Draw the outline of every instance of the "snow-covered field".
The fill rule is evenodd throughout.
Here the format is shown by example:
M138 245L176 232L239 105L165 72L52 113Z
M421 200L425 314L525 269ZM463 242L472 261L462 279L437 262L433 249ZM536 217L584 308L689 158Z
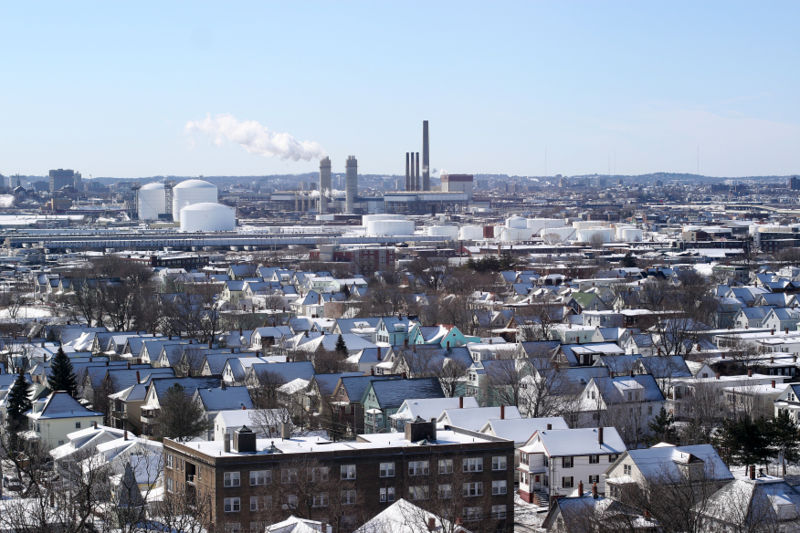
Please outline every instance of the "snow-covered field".
M22 306L17 310L16 319L44 318L53 317L53 311L50 307L34 306ZM8 308L0 309L0 319L7 319L11 318Z

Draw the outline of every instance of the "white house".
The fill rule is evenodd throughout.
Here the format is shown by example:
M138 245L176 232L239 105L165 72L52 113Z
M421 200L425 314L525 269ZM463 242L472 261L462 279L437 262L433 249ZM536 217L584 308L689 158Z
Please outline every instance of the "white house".
M609 467L627 449L617 430L613 427L587 428L536 431L520 450L519 481L519 494L522 499L530 503L546 504L551 497L566 496L572 493L581 481L587 486L597 483L599 493L604 493L605 487L602 476Z
M26 413L29 423L28 438L38 440L45 448L49 450L65 444L68 439L67 435L77 430L89 427L95 424L103 424L103 413L90 411L80 404L65 391L57 391L50 394L46 399L35 402L31 411Z
M284 408L276 409L251 409L245 410L239 409L219 411L214 419L213 426L213 441L225 441L226 434L231 441L235 431L243 426L247 426L255 433L257 438L267 438L280 435L281 423L290 421L289 412Z

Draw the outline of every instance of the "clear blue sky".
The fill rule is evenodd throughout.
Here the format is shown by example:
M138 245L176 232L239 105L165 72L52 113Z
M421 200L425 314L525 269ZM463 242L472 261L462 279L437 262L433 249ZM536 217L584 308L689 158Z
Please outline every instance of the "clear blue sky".
M464 2L452 2L50 2L3 2L0 6L0 173L45 174L49 168L74 168L89 176L117 176L299 173L317 169L317 161L295 161L252 154L231 141L215 145L207 134L186 132L186 123L226 113L319 145L331 156L334 171L342 173L347 154L356 154L362 173L403 173L405 150L420 150L422 118L431 120L431 167L452 172L502 172L512 174L690 172L699 171L708 175L800 174L800 47L798 2L566 2Z

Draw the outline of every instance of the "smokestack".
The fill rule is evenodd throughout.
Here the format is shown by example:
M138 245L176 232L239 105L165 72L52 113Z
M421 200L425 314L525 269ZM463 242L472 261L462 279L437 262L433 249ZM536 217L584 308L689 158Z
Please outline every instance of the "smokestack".
M423 120L423 151L422 174L422 190L429 191L430 189L429 154L429 143L428 124L428 120Z
M405 190L409 191L412 190L411 185L410 162L410 153L406 151L405 158Z
M346 164L346 180L345 184L346 194L345 212L351 215L354 211L354 205L358 191L357 158L351 154L347 159Z
M415 157L415 164L416 166L415 171L417 187L417 190L422 190L422 184L420 174L420 162L419 158L420 156L419 152L416 152Z

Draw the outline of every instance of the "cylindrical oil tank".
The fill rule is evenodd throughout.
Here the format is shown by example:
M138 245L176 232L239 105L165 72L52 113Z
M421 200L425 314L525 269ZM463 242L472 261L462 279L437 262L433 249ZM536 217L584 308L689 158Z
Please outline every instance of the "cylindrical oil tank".
M544 218L531 218L526 220L526 227L532 230L538 234L541 230L545 228L549 228L564 227L565 225L564 219Z
M166 205L165 188L163 183L154 182L143 185L139 190L137 196L137 212L139 220L157 220L160 215L166 213Z
M173 204L172 206L173 220L179 220L181 210L187 206L199 203L216 203L218 198L218 190L216 186L206 181L195 179L189 179L181 182L174 186L173 191Z
M614 232L613 228L601 227L596 226L582 229L577 229L576 234L576 239L578 242L589 243L593 243L597 241L604 243L613 242Z
M633 227L629 227L622 229L621 235L618 236L618 240L629 243L634 242L641 242L643 239L643 233L642 229Z
M403 220L407 218L403 215L395 214L367 214L362 216L362 227L366 228L370 221L385 220Z
M457 240L458 238L459 230L458 226L450 225L434 225L426 228L426 234L429 236L444 236L449 238L452 240Z
M479 240L483 238L483 233L484 227L477 225L465 225L460 227L459 232L459 240Z
M180 230L184 232L207 232L230 231L235 230L235 212L233 208L217 203L202 202L192 204L185 207L180 211Z
M566 240L574 239L576 230L571 227L553 227L551 228L544 228L540 230L539 234L546 243L553 244L568 241Z
M527 227L527 221L525 218L515 215L513 215L507 219L506 218L505 225L508 228L512 228L521 229Z
M368 220L366 227L366 234L373 236L406 236L414 234L415 226L414 221L402 219L376 220Z

